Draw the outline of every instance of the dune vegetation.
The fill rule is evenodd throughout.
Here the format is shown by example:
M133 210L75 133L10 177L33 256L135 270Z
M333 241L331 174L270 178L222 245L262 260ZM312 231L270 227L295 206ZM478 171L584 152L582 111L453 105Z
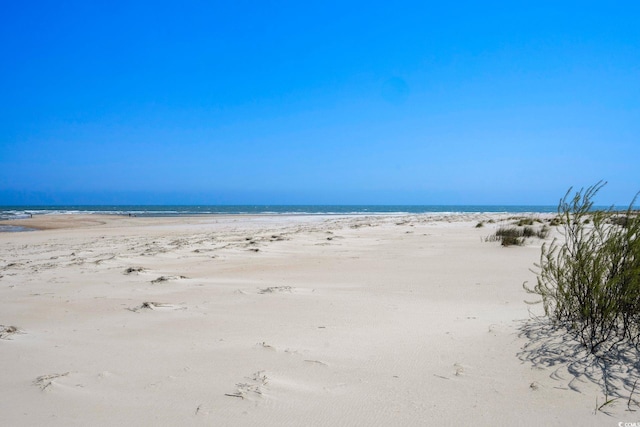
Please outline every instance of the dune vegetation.
M542 245L540 260L536 265L537 283L533 287L523 284L527 291L540 297L546 315L560 326L575 334L582 343L593 353L601 353L612 349L621 342L633 344L637 349L640 344L640 215L633 208L635 198L625 212L612 209L594 209L593 199L605 183L600 183L573 193L571 188L559 203L559 230L564 237Z

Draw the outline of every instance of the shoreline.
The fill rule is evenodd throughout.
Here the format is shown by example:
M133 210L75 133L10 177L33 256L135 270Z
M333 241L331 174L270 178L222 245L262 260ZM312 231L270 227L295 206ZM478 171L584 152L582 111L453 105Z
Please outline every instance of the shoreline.
M22 231L35 231L94 227L107 225L112 226L143 226L147 223L154 224L184 222L205 223L217 220L222 221L265 218L285 221L289 219L303 220L307 219L312 221L348 218L358 219L375 218L407 218L418 217L437 221L446 218L462 220L478 220L486 218L533 217L546 218L554 215L546 212L429 212L416 214L398 213L365 213L343 214L305 214L301 213L285 214L256 213L246 214L214 214L141 216L117 214L79 213L55 214L38 214L29 218L1 220L0 225L26 228Z
M7 220L27 219L30 215L75 214L101 214L126 216L133 215L140 217L162 217L212 215L364 215L404 215L429 214L506 213L556 213L557 206L521 205L347 205L288 205L206 206L122 206L0 206L0 221Z

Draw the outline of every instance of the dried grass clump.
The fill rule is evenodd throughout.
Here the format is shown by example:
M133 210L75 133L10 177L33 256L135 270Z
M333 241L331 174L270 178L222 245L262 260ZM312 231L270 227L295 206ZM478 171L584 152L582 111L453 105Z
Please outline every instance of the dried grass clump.
M550 230L545 224L541 227L527 226L518 226L517 224L513 226L502 226L497 229L496 233L484 239L488 242L500 242L502 246L521 246L525 244L527 238L531 238L536 237L542 239L547 238ZM533 219L531 223L533 224Z

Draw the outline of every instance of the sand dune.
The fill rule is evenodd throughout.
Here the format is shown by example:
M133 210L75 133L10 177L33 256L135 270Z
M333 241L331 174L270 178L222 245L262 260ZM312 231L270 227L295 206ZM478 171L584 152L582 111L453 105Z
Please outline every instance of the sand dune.
M527 305L522 282L536 280L530 269L538 258L541 241L532 239L523 247L506 248L484 240L508 215L474 215L348 216L215 216L184 218L138 218L107 216L45 216L16 222L41 231L0 234L0 361L5 368L0 381L0 409L4 425L345 425L613 425L638 418L621 399L606 408L610 415L594 409L605 400L600 377L579 369L584 356L568 347L541 322L532 318L541 308ZM627 387L632 371L617 375L620 387ZM477 221L491 219L497 222L475 229Z

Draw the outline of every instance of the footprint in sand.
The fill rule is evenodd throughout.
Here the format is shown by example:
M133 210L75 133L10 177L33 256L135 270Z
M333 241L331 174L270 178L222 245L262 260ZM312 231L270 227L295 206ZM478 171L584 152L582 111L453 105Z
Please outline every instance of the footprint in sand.
M155 302L144 302L139 306L132 308L128 308L128 310L135 312L150 310L154 311L173 310L184 310L187 308L178 305L172 304L163 303Z
M247 378L250 382L242 383L237 383L236 386L237 387L236 392L232 393L226 393L225 396L234 397L244 399L252 395L262 396L265 390L268 383L268 378L265 373L265 371L258 371L251 376Z
M65 373L61 374L54 373L54 374L43 375L38 377L33 381L33 385L37 386L43 391L44 391L54 384L55 379L69 375L70 371Z
M284 292L291 293L293 289L291 286L277 286L273 287L261 288L258 291L259 294L276 293L282 293Z
M264 342L258 343L257 342L256 346L261 347L261 348L273 351L276 351L276 349L274 346L270 345L263 341Z
M9 340L10 340L12 335L19 334L23 333L20 329L15 326L10 326L0 325L0 339Z
M130 267L124 270L124 274L128 274L126 275L133 274L142 273L146 271L146 269L142 267Z
M161 276L151 281L153 284L165 282L175 280L183 279L187 279L187 277L185 276Z
M327 367L328 365L328 364L318 360L311 360L307 359L303 362L318 366L322 366Z

